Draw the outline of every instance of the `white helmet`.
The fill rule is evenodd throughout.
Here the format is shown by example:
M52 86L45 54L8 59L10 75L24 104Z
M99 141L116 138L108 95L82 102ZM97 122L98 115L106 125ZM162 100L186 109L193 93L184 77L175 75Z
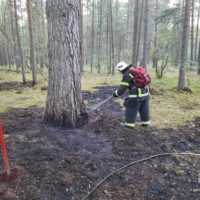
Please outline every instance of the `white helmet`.
M128 67L128 65L124 62L120 62L116 65L115 70L120 72L124 70L124 69Z

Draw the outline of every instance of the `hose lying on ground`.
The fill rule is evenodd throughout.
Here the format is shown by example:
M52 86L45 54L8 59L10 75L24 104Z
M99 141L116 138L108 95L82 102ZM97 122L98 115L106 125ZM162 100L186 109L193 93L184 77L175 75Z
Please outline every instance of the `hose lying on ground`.
M122 167L117 169L118 170L113 171L110 173L95 185L87 194L87 195L82 198L82 200L84 200L88 198L97 188L111 176L116 173L133 165L137 163L139 163L153 159L160 157L178 155L182 156L183 155L196 156L200 156L200 153L184 152L186 153L165 153L154 155L138 160L132 162Z

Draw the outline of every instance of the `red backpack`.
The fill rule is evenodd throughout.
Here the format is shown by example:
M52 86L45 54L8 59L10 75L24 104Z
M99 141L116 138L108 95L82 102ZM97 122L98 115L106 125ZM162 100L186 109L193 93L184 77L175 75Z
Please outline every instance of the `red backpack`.
M135 85L139 88L143 88L151 83L151 78L149 74L148 74L146 69L142 67L136 67L138 68L131 67L129 70L129 71L133 76L134 82L135 80Z

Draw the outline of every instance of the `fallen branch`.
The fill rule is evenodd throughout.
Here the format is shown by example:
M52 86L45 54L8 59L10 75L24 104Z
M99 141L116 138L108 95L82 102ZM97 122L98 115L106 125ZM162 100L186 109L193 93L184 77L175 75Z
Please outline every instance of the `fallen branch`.
M167 156L165 157L176 155L182 155L180 156L184 155L195 156L200 156L200 153L193 153L190 152L186 153L165 153L154 155L153 155L149 157L134 161L114 171L110 173L100 181L87 193L88 194L81 199L84 200L88 198L97 188L111 176L116 173L129 167L137 163L139 163L153 159L160 157L164 157Z

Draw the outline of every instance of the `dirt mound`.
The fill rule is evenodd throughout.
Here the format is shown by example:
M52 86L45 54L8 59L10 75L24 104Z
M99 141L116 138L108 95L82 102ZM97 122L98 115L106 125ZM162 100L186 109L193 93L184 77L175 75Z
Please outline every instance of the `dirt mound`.
M43 109L36 107L32 107L25 109L13 109L0 115L4 123L4 131L8 147L9 159L20 171L20 176L17 181L7 184L0 183L0 199L11 199L30 200L34 199L63 200L67 200L82 199L86 194L93 187L109 173L133 161L146 157L160 153L171 152L200 152L200 119L198 119L188 126L181 127L177 130L171 129L164 129L146 128L138 126L133 130L121 128L119 123L123 120L123 109L116 103L109 101L97 111L90 114L90 121L86 126L79 129L68 129L52 127L44 123L43 119L44 113ZM125 170L113 175L91 194L89 198L97 200L106 199L120 200L125 199L130 200L135 199L139 200L174 199L197 200L200 196L199 170L200 162L200 158L193 156L172 156L168 157L159 158L131 166ZM112 92L113 88L104 89L104 93L97 91L94 94L88 93L83 94L89 101L94 103L104 99ZM0 160L0 166L3 170L2 162Z

